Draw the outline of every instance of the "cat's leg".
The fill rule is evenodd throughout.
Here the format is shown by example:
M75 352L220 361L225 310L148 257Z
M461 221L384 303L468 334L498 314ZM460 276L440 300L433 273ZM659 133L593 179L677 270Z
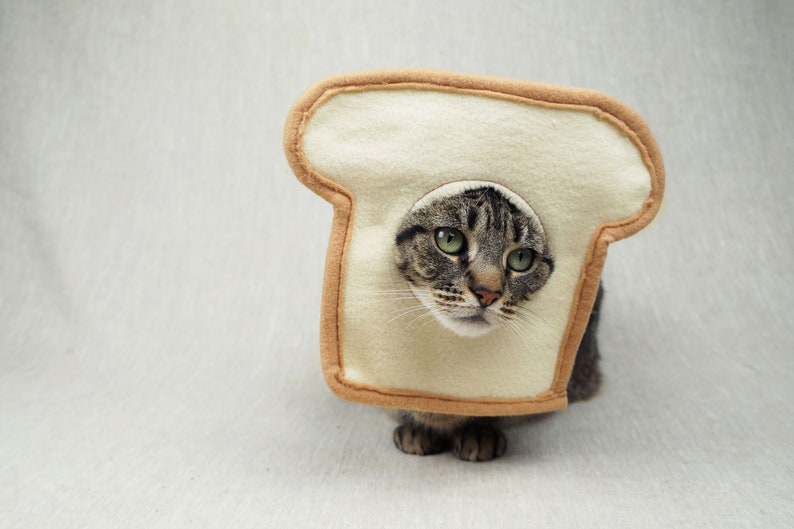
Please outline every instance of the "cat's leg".
M599 365L600 355L597 340L597 332L601 302L603 297L603 289L600 285L597 295L586 329L579 347L567 388L568 401L572 402L589 399L597 392L601 384L602 377Z
M396 447L405 453L413 455L430 455L440 453L451 449L451 431L447 426L457 421L444 421L441 417L454 417L421 412L400 411L400 425L393 431L393 440Z
M405 453L417 455L428 455L442 452L451 449L456 456L467 461L487 461L503 455L506 447L506 439L502 431L495 426L492 420L479 418L423 412L411 412L403 411L401 415L402 424L394 430L393 440L396 446Z
M474 420L453 433L452 453L460 459L473 462L480 461L488 461L502 456L506 449L506 438L503 432L490 421L480 420Z

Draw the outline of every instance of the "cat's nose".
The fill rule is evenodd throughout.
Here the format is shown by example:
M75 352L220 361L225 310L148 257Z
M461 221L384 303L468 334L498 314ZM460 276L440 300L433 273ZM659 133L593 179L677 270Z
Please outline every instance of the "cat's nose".
M501 297L501 292L497 291L493 291L487 288L480 286L471 289L477 298L481 307L484 308L488 307Z

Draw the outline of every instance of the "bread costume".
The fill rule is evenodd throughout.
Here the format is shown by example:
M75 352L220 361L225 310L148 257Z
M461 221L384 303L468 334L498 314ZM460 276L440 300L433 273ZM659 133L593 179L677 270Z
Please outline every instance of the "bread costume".
M321 355L324 377L334 393L347 400L378 406L456 414L497 416L546 412L566 407L566 386L596 294L609 243L635 233L650 222L658 210L663 192L663 164L656 142L642 119L623 103L598 92L521 81L429 70L392 70L343 75L325 80L306 91L291 109L285 128L285 151L291 167L300 181L334 206L334 217L327 255L321 317ZM394 265L395 234L402 217L423 199L485 183L509 190L539 217L555 255L555 269L547 284L525 304L543 320L542 324L522 322L528 329L520 336L499 328L481 337L460 337L430 319L418 326L394 318L394 303L378 303L373 293L408 287Z

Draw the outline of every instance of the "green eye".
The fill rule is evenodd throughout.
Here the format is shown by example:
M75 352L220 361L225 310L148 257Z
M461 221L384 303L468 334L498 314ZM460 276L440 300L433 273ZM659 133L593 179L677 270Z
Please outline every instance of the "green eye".
M444 252L450 254L458 254L465 248L465 237L459 230L452 228L438 228L435 233L435 240L438 247Z
M508 267L515 271L520 272L528 270L532 265L534 256L532 250L525 248L520 248L509 253L507 257L507 263Z

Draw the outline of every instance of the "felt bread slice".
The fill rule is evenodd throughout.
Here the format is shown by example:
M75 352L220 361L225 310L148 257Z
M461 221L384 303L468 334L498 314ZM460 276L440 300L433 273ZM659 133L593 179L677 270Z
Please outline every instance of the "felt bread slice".
M428 70L397 70L360 73L330 78L307 90L291 109L285 129L285 149L291 167L302 182L333 205L335 212L326 263L321 322L321 354L323 373L331 390L344 399L373 405L466 415L511 415L550 411L565 407L567 382L596 294L608 244L637 232L654 217L663 194L663 163L655 141L643 120L623 103L597 92L519 81ZM522 323L521 333L501 328L480 337L460 337L428 317L418 322L401 316L419 303L409 296L384 298L384 293L408 288L395 267L395 236L403 216L426 197L485 183L509 190L538 214L555 257L555 268L546 285L531 298L526 307L537 316Z

